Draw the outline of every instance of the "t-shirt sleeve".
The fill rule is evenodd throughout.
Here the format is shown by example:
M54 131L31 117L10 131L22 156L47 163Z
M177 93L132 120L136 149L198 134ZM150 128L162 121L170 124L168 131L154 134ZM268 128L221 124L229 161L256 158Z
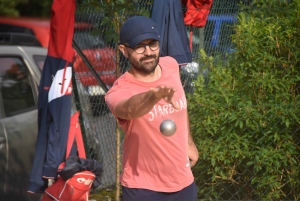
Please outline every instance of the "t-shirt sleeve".
M115 113L115 108L119 101L130 98L132 95L131 90L126 88L122 88L118 86L113 86L107 93L105 96L105 101L109 108L112 113L116 116Z
M179 65L175 59L173 57L169 56L165 56L160 59L160 61L163 65L164 67L168 69L168 73L173 74L175 74L179 76Z

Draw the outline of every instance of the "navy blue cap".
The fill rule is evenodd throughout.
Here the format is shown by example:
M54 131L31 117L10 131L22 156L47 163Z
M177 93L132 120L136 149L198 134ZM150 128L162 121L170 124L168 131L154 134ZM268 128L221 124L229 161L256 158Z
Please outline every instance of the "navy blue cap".
M127 43L128 45L129 46L133 48L137 46L138 44L144 40L149 39L154 39L159 41L159 37L160 37L157 30L156 25L152 19L144 16L134 16L125 21L121 27L120 32L120 43L123 44Z

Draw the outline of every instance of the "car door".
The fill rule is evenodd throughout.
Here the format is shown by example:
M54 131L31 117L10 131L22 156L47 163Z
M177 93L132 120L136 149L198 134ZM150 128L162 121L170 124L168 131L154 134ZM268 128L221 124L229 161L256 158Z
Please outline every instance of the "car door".
M4 115L3 101L2 100L1 89L0 92L0 189L3 189L5 188L4 184L6 169L7 169L6 164L7 166L7 152L8 154L7 148L7 144L6 146L7 141L7 137L5 131L4 133L4 129L3 124L1 120ZM1 82L1 76L0 78L0 84ZM1 193L2 190L0 190Z
M0 56L0 81L1 107L0 138L2 141L0 152L0 176L0 197L9 200L38 200L28 194L27 189L29 181L29 177L33 161L37 132L37 87L32 78L31 71L27 65L29 62L24 62L23 58L18 56Z

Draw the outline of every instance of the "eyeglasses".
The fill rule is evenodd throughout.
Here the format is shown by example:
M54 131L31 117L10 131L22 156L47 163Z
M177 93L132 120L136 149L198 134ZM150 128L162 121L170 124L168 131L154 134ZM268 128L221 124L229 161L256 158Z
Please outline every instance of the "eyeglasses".
M123 44L124 46L134 50L137 54L143 54L145 52L146 48L147 45L152 51L153 51L157 50L159 47L159 41L153 41L148 44L142 45L137 45L137 46L133 48L127 45Z

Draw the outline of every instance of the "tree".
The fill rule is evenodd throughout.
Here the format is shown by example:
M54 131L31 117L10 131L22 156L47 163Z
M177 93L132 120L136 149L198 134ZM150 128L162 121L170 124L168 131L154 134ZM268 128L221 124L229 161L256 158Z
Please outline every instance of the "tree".
M1 1L0 14L1 16L16 17L20 16L33 17L38 17L49 18L51 13L51 7L52 1L44 0L30 0L30 2L27 0L3 0Z
M30 0L30 1L18 4L19 5L15 8L19 11L21 17L22 16L35 17L50 18L51 13L51 9L52 1L46 0Z
M24 3L28 3L28 0L2 0L0 10L0 15L3 16L19 16L20 13L19 12L16 8L19 4Z

